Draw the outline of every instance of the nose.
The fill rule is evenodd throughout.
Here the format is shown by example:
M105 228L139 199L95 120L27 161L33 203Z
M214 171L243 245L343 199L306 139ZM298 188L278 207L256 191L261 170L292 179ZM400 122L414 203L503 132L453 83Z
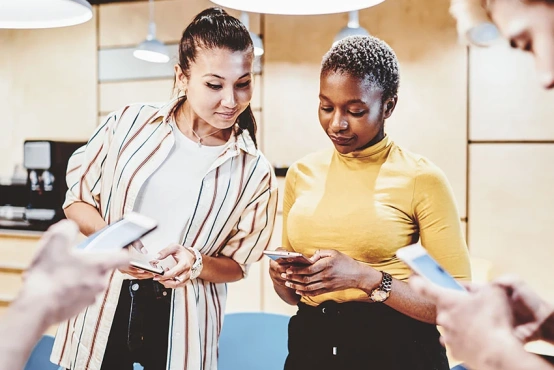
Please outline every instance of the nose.
M334 114L331 122L330 127L331 131L335 133L338 133L347 129L348 127L348 122L342 114L337 109Z
M234 109L237 105L236 98L234 89L229 89L229 90L225 92L225 95L222 100L221 103L225 108Z

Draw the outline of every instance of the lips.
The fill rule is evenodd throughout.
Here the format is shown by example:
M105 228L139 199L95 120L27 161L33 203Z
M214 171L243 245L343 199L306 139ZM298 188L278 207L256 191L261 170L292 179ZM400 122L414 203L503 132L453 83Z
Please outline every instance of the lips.
M350 143L353 139L353 137L346 137L329 135L330 139L335 143L339 145L346 145Z
M225 119L230 119L234 118L237 112L238 111L234 111L230 112L216 112L216 114Z

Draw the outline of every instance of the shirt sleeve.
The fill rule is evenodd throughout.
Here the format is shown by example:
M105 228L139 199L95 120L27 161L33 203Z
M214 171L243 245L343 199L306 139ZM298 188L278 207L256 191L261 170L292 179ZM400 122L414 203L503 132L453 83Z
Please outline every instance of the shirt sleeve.
M282 220L282 242L281 247L286 250L293 251L290 241L288 237L287 222L289 213L296 199L295 187L297 174L295 164L289 168L286 175L283 201Z
M63 207L64 209L76 202L85 202L99 209L100 205L99 201L101 189L102 166L107 156L108 151L118 119L122 112L115 112L110 114L104 122L98 126L94 133L86 145L76 150L70 158L68 164L66 175L66 181L68 189Z
M273 171L271 168L268 173L259 185L257 190L249 203L243 212L231 235L232 236L221 250L220 254L231 258L241 266L244 276L246 277L249 264L253 263L261 259L263 252L268 246L270 242L274 226L276 214L278 198L278 191L276 179Z
M456 279L465 280L471 280L471 273L468 249L462 231L460 218L451 187L443 172L436 166L422 159L414 184L413 211L420 230L421 243L438 263Z

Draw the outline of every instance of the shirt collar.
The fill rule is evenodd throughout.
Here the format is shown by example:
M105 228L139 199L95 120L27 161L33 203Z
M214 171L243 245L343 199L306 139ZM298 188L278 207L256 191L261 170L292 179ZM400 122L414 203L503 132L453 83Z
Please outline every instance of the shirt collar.
M234 137L236 147L249 154L253 156L257 156L257 149L252 138L248 130L244 129L241 133L237 135L240 130L238 124L235 124L233 128L234 132L231 141ZM150 120L149 123L154 123L162 121L164 123L169 124L173 110L178 101L178 97L163 106L159 108L159 109Z

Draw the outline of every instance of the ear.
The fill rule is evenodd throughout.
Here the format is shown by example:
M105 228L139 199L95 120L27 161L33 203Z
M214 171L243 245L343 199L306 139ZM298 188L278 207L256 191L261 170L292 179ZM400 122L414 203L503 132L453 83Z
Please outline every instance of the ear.
M387 99L384 103L384 107L383 111L384 119L388 119L392 114L396 106L398 100L398 96L396 95L391 98Z
M175 64L174 68L175 72L176 80L176 85L179 90L183 92L187 90L188 84L188 79L184 73L179 65L180 64Z

